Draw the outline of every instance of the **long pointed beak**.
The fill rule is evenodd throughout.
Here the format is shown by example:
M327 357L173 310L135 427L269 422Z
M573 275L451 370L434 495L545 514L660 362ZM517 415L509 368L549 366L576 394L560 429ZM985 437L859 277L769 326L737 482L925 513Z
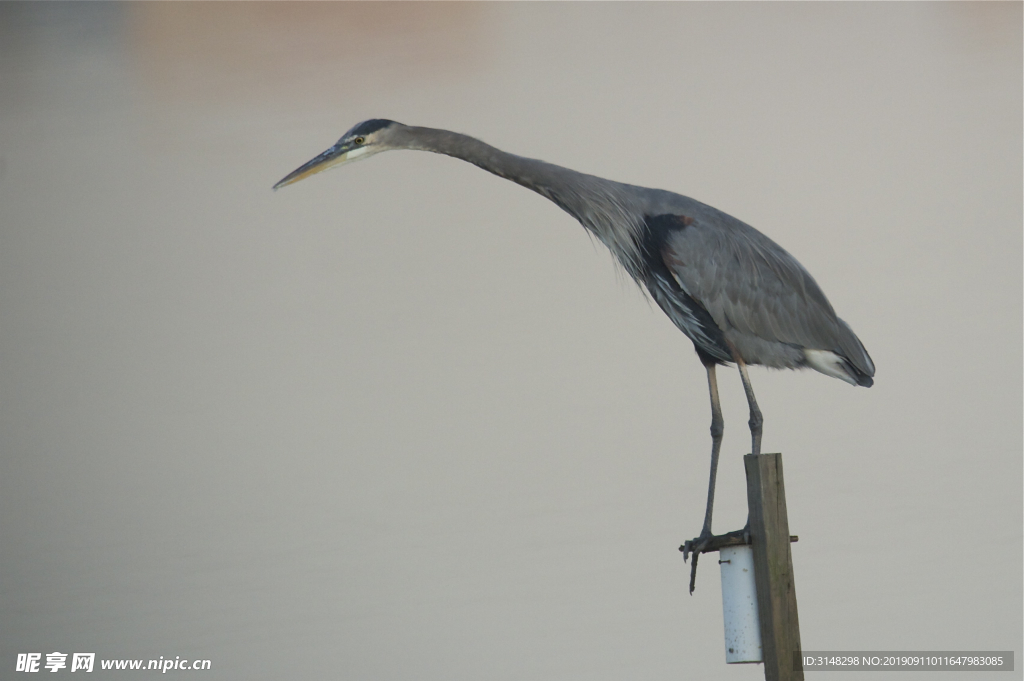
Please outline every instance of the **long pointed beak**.
M312 159L289 174L272 187L275 190L294 183L305 178L330 168L340 165L361 155L366 151L365 147L355 147L340 145L335 145Z

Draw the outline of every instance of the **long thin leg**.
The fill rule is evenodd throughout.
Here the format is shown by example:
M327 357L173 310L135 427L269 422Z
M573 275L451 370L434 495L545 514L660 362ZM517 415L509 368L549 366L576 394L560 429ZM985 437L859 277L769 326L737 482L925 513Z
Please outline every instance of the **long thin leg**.
M692 553L691 573L689 589L691 595L694 591L697 564L700 553L712 536L711 531L714 498L719 455L724 429L724 422L720 405L716 374L716 365L710 361L705 364L707 373L711 405L712 421L711 426L712 444L711 463L706 511L703 527L699 537L694 540L686 542L684 546L684 560Z
M745 363L741 360L737 360L737 362L746 396L750 410L750 418L748 422L752 438L752 454L756 456L760 454L763 418L756 401Z
M724 422L720 405L715 364L710 363L706 365L711 405L712 420L711 425L712 446L710 476L705 518L702 530L701 536L710 535L719 455L724 429Z

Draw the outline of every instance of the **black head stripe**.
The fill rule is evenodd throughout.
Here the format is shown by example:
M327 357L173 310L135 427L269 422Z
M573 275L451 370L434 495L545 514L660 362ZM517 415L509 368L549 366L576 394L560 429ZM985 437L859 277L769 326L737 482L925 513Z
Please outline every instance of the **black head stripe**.
M358 124L349 131L345 136L348 137L355 135L368 135L381 129L391 125L394 121L383 119L371 119Z

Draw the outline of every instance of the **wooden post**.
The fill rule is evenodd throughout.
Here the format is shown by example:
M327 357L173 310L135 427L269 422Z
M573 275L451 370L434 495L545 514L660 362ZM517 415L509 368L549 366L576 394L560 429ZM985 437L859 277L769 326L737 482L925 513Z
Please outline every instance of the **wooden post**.
M744 455L746 475L750 531L753 553L765 676L766 681L802 681L804 677L802 665L794 665L801 651L798 617L785 495L781 454Z

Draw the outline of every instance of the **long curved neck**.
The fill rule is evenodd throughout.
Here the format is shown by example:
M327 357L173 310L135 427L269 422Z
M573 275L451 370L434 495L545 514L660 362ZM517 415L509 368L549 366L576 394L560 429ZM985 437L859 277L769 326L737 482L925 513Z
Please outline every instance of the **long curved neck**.
M427 151L443 154L469 162L495 175L515 182L544 196L573 216L607 246L632 275L638 262L639 254L635 238L641 229L642 217L629 202L625 185L575 171L542 161L507 153L469 136L445 130L411 126L405 126L397 137L402 148Z
M427 151L446 155L469 162L500 177L510 180L550 198L549 193L571 199L572 192L568 182L578 179L582 174L541 161L507 153L469 136L445 130L408 126L402 132L401 144L404 148ZM561 206L576 217L580 217L571 204Z

